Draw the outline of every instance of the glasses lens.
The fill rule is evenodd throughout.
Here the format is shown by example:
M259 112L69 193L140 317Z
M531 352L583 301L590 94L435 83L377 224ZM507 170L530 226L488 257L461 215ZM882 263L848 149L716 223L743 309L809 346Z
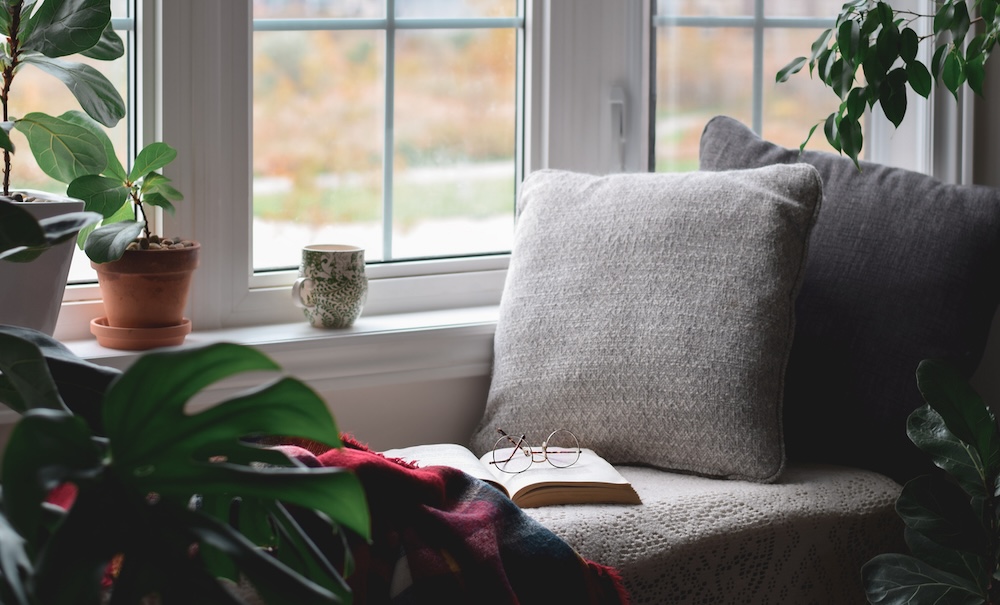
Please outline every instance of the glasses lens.
M550 434L548 438L545 442L545 455L549 463L556 467L563 468L571 466L577 462L580 456L580 448L578 439L572 432L563 429L559 429Z
M509 446L510 442L505 436L497 441L493 451L493 458L495 466L502 472L513 473L519 473L528 469L532 463L531 451L523 447L514 448Z

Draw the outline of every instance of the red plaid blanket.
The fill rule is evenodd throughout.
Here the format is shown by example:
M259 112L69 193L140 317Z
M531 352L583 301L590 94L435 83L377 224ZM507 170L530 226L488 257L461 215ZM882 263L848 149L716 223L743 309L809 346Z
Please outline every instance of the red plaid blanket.
M418 467L384 457L347 437L344 448L325 451L315 456L300 449L298 458L306 463L349 468L359 477L367 494L372 520L372 542L355 549L357 569L348 579L355 593L355 603L392 604L457 603L626 604L629 598L615 570L584 559L564 541L526 515L496 488L449 467Z

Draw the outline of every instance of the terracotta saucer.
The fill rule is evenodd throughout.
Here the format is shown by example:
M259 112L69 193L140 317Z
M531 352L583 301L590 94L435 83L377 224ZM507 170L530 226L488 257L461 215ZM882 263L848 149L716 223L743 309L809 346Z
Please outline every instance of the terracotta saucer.
M92 320L90 324L90 330L95 336L99 344L105 347L124 350L145 350L159 347L174 346L182 344L187 334L191 332L192 327L190 319L184 318L179 325L156 328L128 328L112 327L108 325L106 317L100 317Z

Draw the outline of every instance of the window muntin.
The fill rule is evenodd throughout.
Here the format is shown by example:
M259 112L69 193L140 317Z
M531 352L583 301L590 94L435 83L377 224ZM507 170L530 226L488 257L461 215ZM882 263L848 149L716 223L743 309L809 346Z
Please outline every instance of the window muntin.
M523 3L506 0L414 2L400 1L342 3L324 13L320 2L260 0L254 4L253 268L257 271L295 268L303 244L333 241L363 246L368 262L476 255L509 251L512 236L514 192L521 154L517 144L519 64L523 45Z
M804 141L810 129L838 107L839 99L817 79L802 72L781 85L774 82L775 73L795 57L805 54L823 29L832 26L842 4L842 0L754 0L718 2L711 0L657 0L654 13L655 117L655 162L657 170L692 170L698 166L698 143L703 126L713 116L723 114L739 119L770 140L789 147L797 147ZM807 148L830 150L821 130L816 131Z

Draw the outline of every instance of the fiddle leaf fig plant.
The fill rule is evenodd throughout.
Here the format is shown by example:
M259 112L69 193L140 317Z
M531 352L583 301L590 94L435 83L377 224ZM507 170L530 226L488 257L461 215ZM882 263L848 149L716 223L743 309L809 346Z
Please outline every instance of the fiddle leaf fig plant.
M106 154L106 167L101 173L81 175L71 181L66 194L84 201L86 210L100 214L103 219L100 227L83 229L78 236L78 242L92 261L102 263L118 260L133 241L140 247L155 239L149 228L146 216L147 206L156 206L171 214L175 211L173 202L183 200L183 196L160 171L176 158L177 151L164 142L154 142L143 148L137 155L130 170L126 171L117 158L110 140L97 124L77 112L71 119L90 130L102 143Z
M1000 13L997 0L942 0L934 3L934 13L921 13L894 7L888 2L872 0L852 0L843 4L834 26L823 31L812 45L810 55L797 57L776 73L776 82L784 82L807 65L810 76L815 76L840 98L839 107L821 122L827 141L835 150L848 156L857 164L863 145L861 122L866 108L880 107L892 124L898 128L907 112L907 89L925 98L929 96L935 83L942 84L957 98L958 92L966 83L973 92L981 95L985 74L985 65L1000 37ZM931 44L935 50L928 64L920 60L918 50L921 44ZM818 127L816 123L802 144L803 149Z
M918 387L927 403L910 414L907 423L907 435L945 473L919 477L905 483L895 507L905 525L904 536L910 553L887 553L876 556L863 567L862 574L869 602L875 604L958 603L972 605L1000 605L1000 498L998 494L1000 475L1000 432L994 414L970 385L954 368L941 362L925 360L917 368Z
M299 438L339 448L340 433L324 401L304 383L283 374L271 359L249 347L225 343L145 354L124 372L86 362L46 334L23 328L0 326L0 401L23 415L9 437L0 468L0 601L8 605L130 603L242 603L227 587L244 577L265 603L334 604L352 601L344 576L352 569L349 538L370 539L370 520L363 488L354 473L331 467L308 468L276 449L262 446L264 439ZM196 402L206 387L223 380L250 376L257 386L214 403Z
M11 178L15 144L12 135L15 130L24 136L39 168L52 178L67 183L79 176L99 173L106 168L107 157L100 140L87 129L74 122L71 111L55 117L39 111L28 111L16 102L16 78L25 69L36 69L57 79L69 89L84 112L103 127L114 127L125 114L127 106L113 84L98 70L87 64L66 58L75 54L96 60L111 61L124 55L124 45L111 26L110 0L0 0L0 147L3 157L0 221L4 221L3 236L17 241L16 251L6 256L10 260L29 261L46 249L67 238L67 228L96 223L93 214L79 214L58 224L31 224L19 213L8 208L6 202L20 201L20 194L12 188Z

